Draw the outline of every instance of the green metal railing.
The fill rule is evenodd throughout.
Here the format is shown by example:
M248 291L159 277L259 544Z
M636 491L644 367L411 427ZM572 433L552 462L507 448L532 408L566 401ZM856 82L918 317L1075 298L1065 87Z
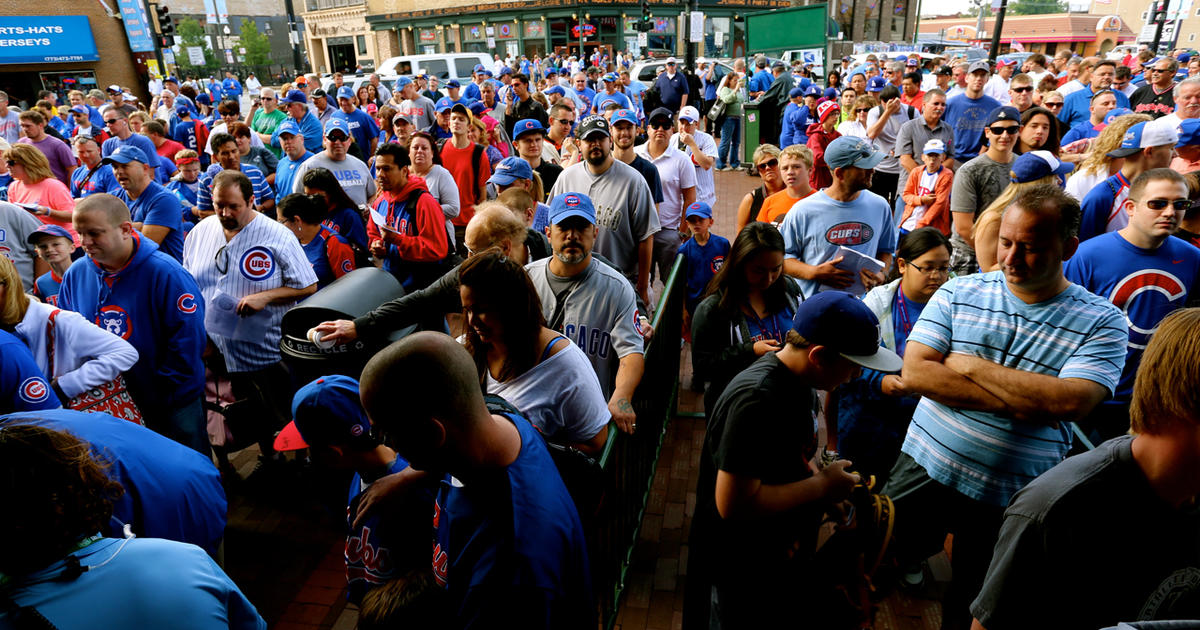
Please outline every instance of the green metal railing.
M633 435L620 432L610 423L608 441L599 461L605 480L605 494L593 525L588 533L590 559L603 628L612 629L615 623L634 549L640 530L668 422L674 414L678 393L681 351L680 347L685 291L682 257L678 257L664 285L652 323L653 334L645 349L645 372L634 398L638 429Z

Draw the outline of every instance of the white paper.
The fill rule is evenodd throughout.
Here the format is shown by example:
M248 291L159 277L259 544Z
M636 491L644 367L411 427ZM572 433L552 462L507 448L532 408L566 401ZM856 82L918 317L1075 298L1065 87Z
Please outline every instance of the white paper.
M270 315L264 310L249 316L241 316L236 312L240 300L228 294L218 291L206 306L205 327L209 334L239 341L259 341L265 337L270 327Z
M844 246L839 247L833 258L843 257L843 261L836 266L840 269L850 271L853 276L853 284L843 289L838 289L825 285L820 285L818 292L829 290L842 290L861 297L867 291L861 280L860 270L866 269L874 273L880 273L886 266L883 262L852 249Z
M382 230L389 232L398 234L399 232L387 224L386 217L374 207L370 207L369 211L372 221Z
M698 43L704 41L704 31L705 17L703 12L693 10L690 14L689 42Z

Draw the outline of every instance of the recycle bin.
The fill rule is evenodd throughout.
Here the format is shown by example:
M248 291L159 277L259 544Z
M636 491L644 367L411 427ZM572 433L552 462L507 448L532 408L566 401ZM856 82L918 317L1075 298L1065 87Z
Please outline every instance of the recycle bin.
M741 149L743 153L740 162L753 168L753 154L760 144L759 140L760 132L760 116L759 111L760 105L756 102L743 103L743 123L741 127L742 136Z

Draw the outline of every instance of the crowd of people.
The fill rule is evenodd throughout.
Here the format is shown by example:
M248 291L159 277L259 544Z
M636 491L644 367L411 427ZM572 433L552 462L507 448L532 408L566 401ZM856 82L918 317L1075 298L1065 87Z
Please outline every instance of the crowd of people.
M942 602L942 628L1101 627L1123 621L1200 618L1196 521L1200 312L1193 289L1200 277L1200 57L1186 50L1159 57L1145 50L1121 60L1035 54L1020 62L873 54L816 76L809 65L756 58L689 68L669 57L651 85L632 79L630 55L519 59L475 66L472 82L371 74L356 92L342 74L298 76L276 88L226 73L224 81L162 78L147 106L123 89L39 93L33 106L0 119L0 492L16 510L5 526L21 547L0 561L0 624L157 626L192 612L198 627L265 627L265 622L218 565L227 485L271 489L296 451L318 470L354 470L347 513L346 596L361 607L360 627L596 627L596 604L588 551L590 500L559 467L572 456L592 460L615 434L638 435L634 404L651 336L677 334L650 328L656 292L681 256L687 284L683 330L707 420L689 547L684 627L841 626L836 586L814 562L823 521L847 519L845 499L868 479L896 505L890 561L908 589L930 576L926 560L950 543L953 578ZM361 373L299 380L280 354L285 312L362 267L389 273L405 291L353 319L326 320L306 332L315 348L371 348ZM748 169L762 182L742 199L718 199L715 172ZM255 444L256 470L243 481L228 456ZM760 138L743 137L745 105L758 105ZM755 579L746 580L746 548L753 548ZM392 334L413 325L420 330L390 344Z

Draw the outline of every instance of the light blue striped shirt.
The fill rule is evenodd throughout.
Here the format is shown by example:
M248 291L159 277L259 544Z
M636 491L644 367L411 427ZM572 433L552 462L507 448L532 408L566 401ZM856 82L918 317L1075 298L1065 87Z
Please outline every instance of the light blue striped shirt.
M253 165L241 163L239 165L241 172L249 178L252 184L254 196L254 200L256 207L261 205L265 201L274 199L271 187L262 171ZM212 187L215 177L224 170L220 164L215 163L200 177L197 198L197 206L199 210L205 212L214 210L212 199Z
M956 352L984 358L1005 367L1063 378L1080 378L1102 384L1112 395L1124 365L1127 329L1124 317L1113 305L1074 284L1052 299L1028 305L1010 292L1002 271L954 278L940 288L928 304L908 338L943 354ZM1067 424L1056 427L1024 422L992 413L952 408L925 397L919 403L902 449L927 471L931 478L974 499L1005 507L1015 492L1064 459L1072 438Z

